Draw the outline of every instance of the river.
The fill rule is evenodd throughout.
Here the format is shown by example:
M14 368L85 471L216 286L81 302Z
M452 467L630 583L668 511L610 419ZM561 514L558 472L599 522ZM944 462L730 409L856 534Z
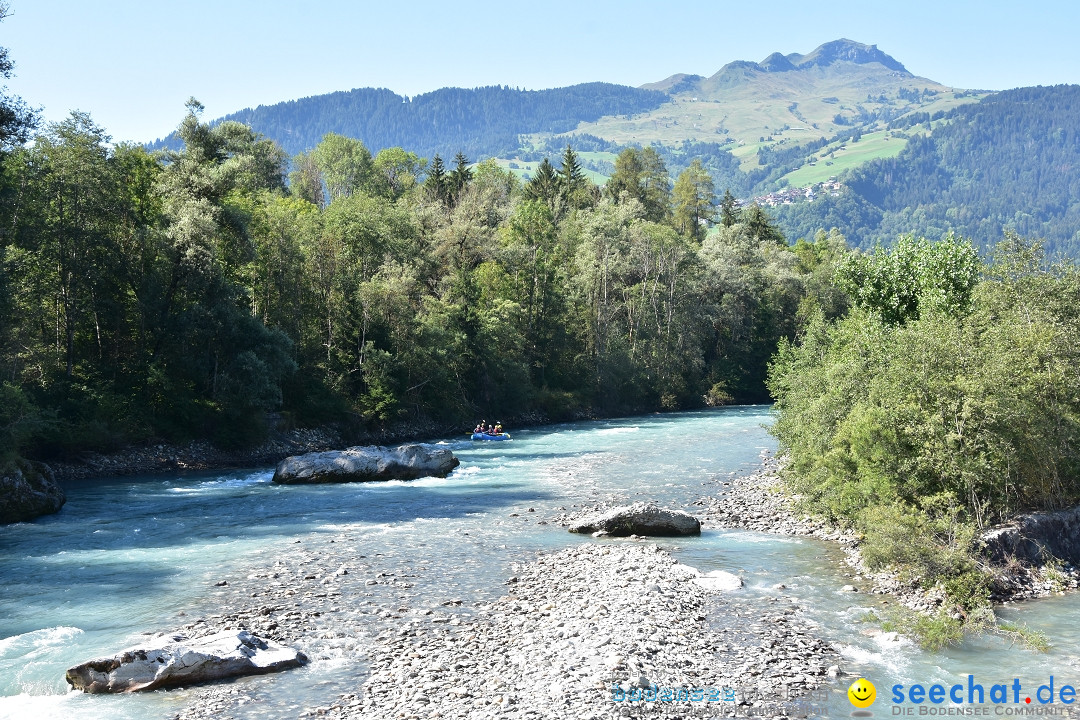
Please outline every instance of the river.
M770 419L768 408L755 406L554 425L517 432L508 444L445 439L462 464L446 479L328 486L278 486L271 483L272 468L101 479L67 484L68 503L59 514L0 530L0 718L173 718L197 689L106 697L69 693L62 674L69 665L137 643L145 632L169 630L236 599L216 583L267 568L274 558L341 537L352 545L337 548L397 569L413 580L393 588L393 602L415 604L457 598L469 603L502 595L513 565L537 553L593 540L570 535L556 524L537 521L581 505L651 498L678 508L717 488L716 479L750 471L775 444L764 428ZM839 550L825 542L735 530L708 530L699 538L660 543L690 566L736 572L746 579L741 602L766 604L782 582L826 640L840 645L842 669L869 677L879 688L878 715L887 715L889 688L896 683L952 684L973 675L987 687L1017 678L1032 691L1054 675L1057 686L1080 681L1080 595L1026 602L1004 609L1001 614L1047 632L1054 647L1039 655L984 636L939 653L923 652L905 640L889 641L862 620L881 598L840 591L850 581ZM260 699L238 713L251 718L295 718L303 709L329 703L340 693L354 690L365 674L362 638L323 647L306 669L237 681ZM823 716L847 716L853 710L844 693L850 679L833 685ZM340 600L345 607L375 606L381 586Z

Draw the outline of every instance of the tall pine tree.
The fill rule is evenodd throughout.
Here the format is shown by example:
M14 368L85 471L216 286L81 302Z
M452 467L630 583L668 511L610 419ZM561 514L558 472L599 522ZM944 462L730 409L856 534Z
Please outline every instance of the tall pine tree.
M473 174L469 166L470 160L465 156L463 152L459 151L455 156L455 168L449 173L449 191L452 204L456 204L472 179Z
M446 205L448 197L448 179L443 160L437 152L433 158L427 173L427 177L425 183L425 187L432 196L438 199L438 200Z

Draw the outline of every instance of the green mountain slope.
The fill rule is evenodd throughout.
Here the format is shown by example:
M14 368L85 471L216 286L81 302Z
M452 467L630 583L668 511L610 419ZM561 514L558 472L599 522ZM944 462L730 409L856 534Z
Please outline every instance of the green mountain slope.
M716 181L718 193L728 188L745 197L822 175L824 170L804 172L823 155L836 152L852 132L879 132L887 121L908 113L944 111L978 98L909 73L902 64L874 46L841 39L822 45L806 55L773 53L760 63L735 60L710 77L682 74L637 89L599 82L542 91L524 91L502 86L472 89L446 88L409 99L385 89L357 89L241 110L222 119L240 121L279 143L290 155L312 147L329 131L361 139L372 151L398 145L428 158L437 152L450 157L460 150L473 159L492 157L524 177L545 156L555 157L568 142L581 151L597 155L585 163L593 178L602 181L611 172L613 156L624 147L657 144L673 175L699 157ZM150 147L177 146L173 135ZM897 138L885 154L895 154L905 141ZM858 158L849 155L847 165L857 164Z
M743 171L750 172L759 167L758 149L800 145L858 127L867 131L910 112L947 110L978 98L908 72L901 63L875 47L844 39L824 44L806 55L773 53L762 62L734 61L710 77L680 74L642 87L666 92L671 100L654 109L628 116L609 116L579 125L574 132L592 135L620 145L658 143L676 147L688 141L726 143L729 151L739 158Z
M928 121L906 128L898 121L893 131L911 136L905 149L893 158L871 160L840 177L849 189L837 197L776 209L788 237L811 236L816 229L836 226L854 243L867 248L877 242L891 242L901 232L914 232L934 238L952 230L973 240L978 246L989 247L1001 239L1004 227L1024 235L1045 238L1050 253L1080 255L1080 85L1022 88L998 93L978 103L957 108L933 123L933 133L926 133Z

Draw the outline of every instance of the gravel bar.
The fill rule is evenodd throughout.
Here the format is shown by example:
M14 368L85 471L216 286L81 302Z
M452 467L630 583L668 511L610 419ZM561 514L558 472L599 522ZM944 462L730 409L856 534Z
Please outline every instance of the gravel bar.
M338 718L572 718L576 720L630 717L669 718L745 716L750 706L758 717L806 716L797 698L837 673L835 649L815 637L790 601L753 613L692 582L698 571L681 564L655 545L601 541L538 557L508 582L511 592L458 623L434 625L414 619L378 636L370 652L371 674L359 693L345 695L331 707L314 710L308 715ZM722 612L746 617L734 630L715 628L709 617ZM697 689L700 701L689 697ZM662 700L665 689L673 699ZM685 690L687 699L675 700Z

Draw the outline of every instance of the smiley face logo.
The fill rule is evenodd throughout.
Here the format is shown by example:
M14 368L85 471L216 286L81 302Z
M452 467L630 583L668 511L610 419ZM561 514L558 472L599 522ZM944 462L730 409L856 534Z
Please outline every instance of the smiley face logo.
M866 708L873 704L876 698L876 689L874 685L864 678L859 678L848 688L848 696L851 703L858 708Z

